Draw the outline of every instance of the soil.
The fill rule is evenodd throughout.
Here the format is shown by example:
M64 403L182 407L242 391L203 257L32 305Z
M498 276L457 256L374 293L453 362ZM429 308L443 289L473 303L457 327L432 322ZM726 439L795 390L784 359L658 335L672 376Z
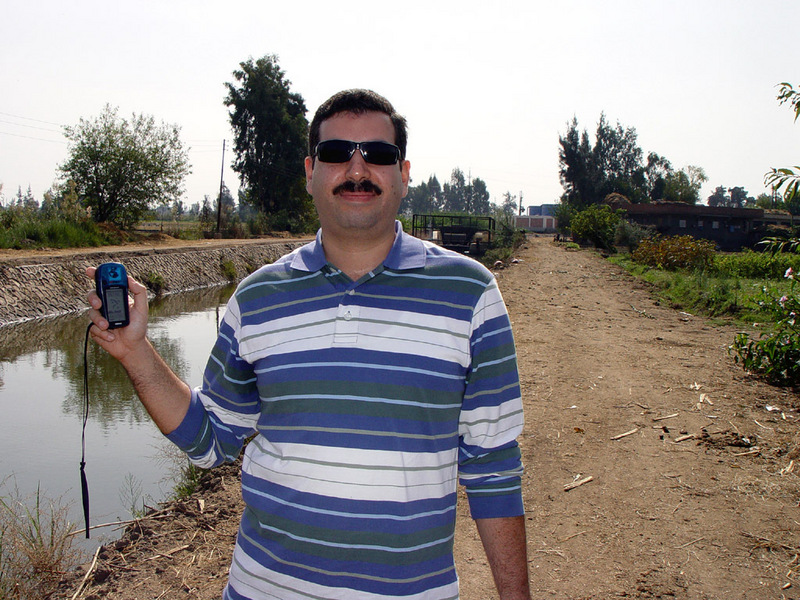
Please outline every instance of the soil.
M800 599L800 398L797 391L770 387L752 378L735 365L727 350L737 329L663 306L648 288L590 250L572 251L544 237L532 237L513 262L496 272L513 321L528 425L520 439L526 470L524 479L530 575L534 599L668 599L673 600ZM95 560L67 576L58 598L169 599L218 599L224 585L241 508L236 465L206 473L200 491L188 499L161 506L158 512L128 527L121 540L101 548ZM497 599L476 530L461 502L455 547L463 600Z

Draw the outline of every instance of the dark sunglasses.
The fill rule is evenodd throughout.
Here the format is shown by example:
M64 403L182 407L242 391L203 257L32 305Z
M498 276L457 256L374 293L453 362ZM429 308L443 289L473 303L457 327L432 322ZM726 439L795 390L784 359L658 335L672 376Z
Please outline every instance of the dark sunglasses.
M377 165L392 165L397 163L401 156L400 149L395 145L386 142L376 141L355 142L344 140L326 140L318 143L313 153L321 162L330 163L344 163L349 161L358 149L366 163Z

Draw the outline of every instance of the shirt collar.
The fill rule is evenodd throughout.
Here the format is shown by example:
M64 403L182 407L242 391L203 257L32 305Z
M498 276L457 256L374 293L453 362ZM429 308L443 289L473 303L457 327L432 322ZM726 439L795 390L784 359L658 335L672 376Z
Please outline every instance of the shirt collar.
M402 225L399 221L395 221L395 240L392 247L383 264L387 268L395 270L404 270L424 267L426 255L425 246L421 240L403 232ZM309 272L321 270L327 264L322 243L322 231L320 228L314 241L298 249L291 262L291 268Z

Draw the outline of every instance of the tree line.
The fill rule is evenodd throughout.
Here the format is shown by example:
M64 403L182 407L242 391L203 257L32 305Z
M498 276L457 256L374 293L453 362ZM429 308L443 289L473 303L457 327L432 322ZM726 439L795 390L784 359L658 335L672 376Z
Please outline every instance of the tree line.
M181 139L179 125L156 122L152 116L134 114L129 118L122 117L116 108L107 105L99 116L63 128L68 142L68 157L58 168L61 182L46 193L40 209L43 214L73 219L85 214L97 222L109 222L127 229L139 221L147 211L158 207L162 213L198 215L199 220L209 222L219 206L224 217L248 222L251 230L313 231L317 226L313 203L306 190L304 166L309 123L303 96L294 91L275 54L242 62L225 85L224 103L233 134L233 169L240 179L238 198L234 200L224 184L213 202L209 196L187 208L182 199L185 179L191 171L187 148ZM559 140L559 178L563 189L558 216L566 224L573 214L602 203L611 194L619 194L634 203L662 201L697 203L707 176L701 167L691 165L676 169L666 157L640 148L636 128L612 125L602 112L592 140L574 117ZM506 192L498 204L492 203L486 182L456 167L442 185L435 175L410 188L401 206L402 214L429 213L492 214L509 223L519 209L517 196ZM784 208L800 214L800 193L750 196L744 188L718 186L707 201L713 206ZM797 169L773 169L767 180L778 189L797 192ZM797 109L797 94L790 84L782 84L780 99ZM36 207L36 200L19 190L15 208L31 211Z
M151 210L162 216L191 216L211 226L217 209L221 210L223 220L246 222L252 232L258 233L271 230L312 231L318 226L312 200L305 188L304 159L307 153L308 120L305 102L301 94L294 91L275 54L242 62L225 85L224 101L233 135L233 170L239 175L239 196L234 200L225 184L213 201L209 196L187 207L183 199L185 178L192 172L187 147L181 139L179 125L155 121L154 117L135 113L130 117L123 117L116 108L108 105L94 118L81 118L77 124L63 128L68 142L68 158L57 168L60 182L47 191L41 207L29 191L23 195L21 189L10 207L31 214L40 209L43 216L60 216L74 220L81 216L127 229L139 222ZM436 177L411 188L400 212L445 212L480 214L498 213L509 219L516 211L515 197L508 193L500 206L493 205L485 182L479 178L470 178L457 168L452 172L450 181L440 185Z
M668 159L654 152L645 153L638 143L635 127L625 127L618 122L613 126L602 112L592 141L586 129L580 130L576 117L568 124L566 133L559 136L559 178L564 191L560 199L562 213L578 212L594 205L602 203L610 194L619 194L632 203L645 203L661 201L695 204L701 201L700 190L708 178L702 167L691 165L676 170ZM800 214L800 195L786 199L778 193L760 195L755 199L741 186L730 187L718 186L706 200L709 206L740 208L777 208Z

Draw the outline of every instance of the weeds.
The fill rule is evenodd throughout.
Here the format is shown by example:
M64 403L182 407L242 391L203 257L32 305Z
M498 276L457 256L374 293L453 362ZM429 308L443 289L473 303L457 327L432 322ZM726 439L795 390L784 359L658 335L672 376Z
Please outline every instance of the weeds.
M237 271L235 265L232 260L228 259L220 259L220 269L222 273L227 279L231 284L237 280Z
M16 213L9 209L4 209L0 215L0 248L17 249L43 248L93 247L114 243L96 224L90 221L72 222L56 218L46 219L33 217L23 213Z
M729 349L737 364L741 363L744 369L761 376L774 385L795 385L800 383L800 327L797 322L800 311L800 300L795 290L796 279L791 268L786 271L785 276L791 283L789 293L778 298L763 287L761 302L765 310L774 314L776 320L770 331L761 334L760 338L753 340L748 333L738 333Z
M0 598L23 600L49 597L56 589L64 573L79 564L85 558L80 551L73 547L72 525L67 518L67 509L58 502L46 498L38 491L29 498L21 498L16 488L11 495L0 497Z
M149 271L143 279L144 285L157 296L160 296L167 288L166 281L162 275L153 271Z
M728 349L735 362L748 371L775 385L788 386L800 384L800 297L796 289L796 273L800 265L800 240L770 240L765 245L767 252L746 251L741 253L721 255L715 253L708 243L687 236L644 241L631 256L633 263L628 260L614 260L637 275L657 285L663 295L673 306L711 316L732 317L740 321L765 323L764 330L756 340L747 333L738 333ZM775 281L779 277L784 281Z

